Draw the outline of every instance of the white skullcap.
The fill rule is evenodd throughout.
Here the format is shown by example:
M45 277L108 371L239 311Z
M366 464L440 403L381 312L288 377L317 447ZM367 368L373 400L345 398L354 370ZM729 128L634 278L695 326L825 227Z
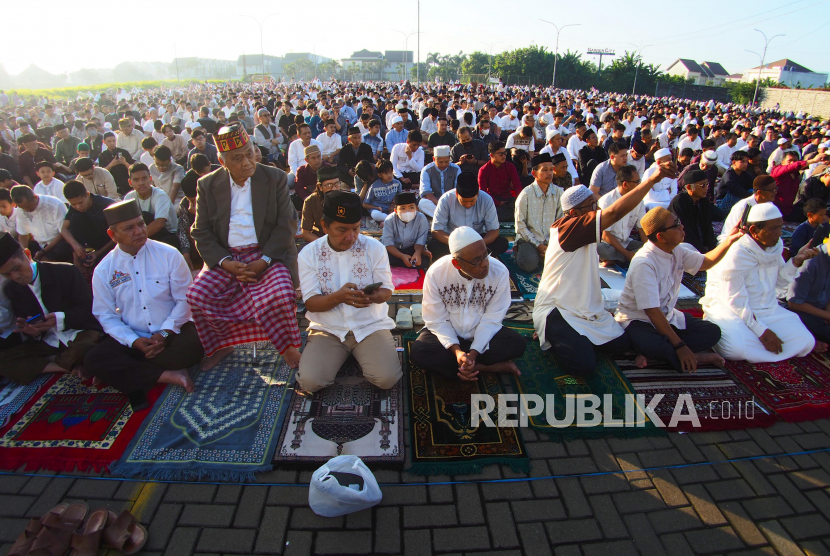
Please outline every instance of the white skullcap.
M112 124L109 122L105 122L104 125L104 127L108 129L112 129Z
M202 125L200 122L196 121L192 123L192 129L196 129L197 128L202 127Z
M514 109L515 110L511 110L510 114L515 117L518 116L518 111Z
M586 119L595 119L595 115L593 113L589 113L586 115Z
M702 156L706 161L710 163L714 163L718 160L718 156L715 151L705 151Z
M563 212L567 213L568 211L577 206L589 198L593 196L593 194L590 189L583 185L577 185L569 188L562 194L561 201Z
M450 147L446 145L443 145L434 147L434 158L443 157L450 157Z
M548 142L552 138L560 135L559 131L555 129L551 129L546 132L546 139Z
M391 124L393 125L397 123L403 122L403 118L400 116L394 116L391 120Z
M482 236L472 228L467 226L463 226L455 229L450 235L448 245L451 254L455 254L464 248L478 241L483 241Z
M192 128L194 124L194 122L188 121L185 122L185 126L186 128L188 127Z
M748 216L748 222L762 222L784 217L775 204L771 202L756 204L751 209Z
M784 138L780 138L777 142L777 143L779 146L787 143L788 141L788 139Z
M675 119L677 118L677 114L672 114L668 117L671 119Z
M830 148L830 142L825 142L819 144L818 148L826 148L824 149Z
M667 156L671 156L671 150L667 148L662 148L658 150L655 153L654 157L655 161L659 160L659 159Z

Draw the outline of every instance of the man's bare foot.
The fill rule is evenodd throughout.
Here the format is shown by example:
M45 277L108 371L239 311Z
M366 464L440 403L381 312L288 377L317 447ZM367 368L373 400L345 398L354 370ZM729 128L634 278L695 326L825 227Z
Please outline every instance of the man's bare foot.
M820 341L816 341L815 346L813 352L816 353L824 353L828 351L828 344L824 342Z
M510 373L521 377L521 373L517 366L511 360L490 365L476 364L475 371L480 372Z
M637 355L635 358L635 364L639 369L645 368L648 364L648 359L643 355Z
M176 385L183 387L188 392L192 392L196 389L187 369L181 369L179 370L169 370L162 373L158 381L160 383Z
M67 371L66 369L56 364L57 363L50 362L43 369L42 373L66 373Z
M71 373L75 376L82 380L87 380L93 376L87 373L82 365L78 365L72 369Z
M615 262L613 261L601 261L600 264L600 266L607 268L612 268L615 266Z
M701 352L695 354L698 365L703 365L705 364L719 366L719 367L724 365L725 361L719 354L712 352Z
M288 364L292 368L297 368L299 365L301 354L298 349L293 346L289 348L282 354Z
M200 367L201 371L206 371L211 369L215 366L224 358L234 352L234 347L228 347L219 350L210 356L206 356L202 361Z

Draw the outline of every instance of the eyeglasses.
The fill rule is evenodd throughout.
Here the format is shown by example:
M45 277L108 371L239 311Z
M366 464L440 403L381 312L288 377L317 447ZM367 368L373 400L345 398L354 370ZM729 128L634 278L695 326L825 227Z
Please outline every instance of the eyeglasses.
M755 191L766 193L773 193L773 194L777 193L778 189L778 187L774 187L776 188L768 189L760 189Z
M456 255L456 259L466 263L474 267L481 265L484 261L488 259L492 253L491 249L487 249L484 256L474 259L474 261L468 261Z
M675 224L666 228L662 230L661 231L661 232L665 232L674 228L680 227L682 224L682 222L678 219Z

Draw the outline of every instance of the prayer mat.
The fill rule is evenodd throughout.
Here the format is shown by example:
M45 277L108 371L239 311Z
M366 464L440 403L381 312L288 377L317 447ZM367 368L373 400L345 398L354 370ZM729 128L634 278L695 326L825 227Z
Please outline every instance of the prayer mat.
M268 342L241 345L215 367L207 372L199 372L197 367L191 369L196 391L188 393L181 387L170 388L154 405L150 416L119 462L112 466L112 473L119 476L163 480L198 480L247 482L255 480L254 473L272 470L271 462L291 395L288 385L293 378L293 370Z
M820 419L830 417L830 360L826 354L811 354L806 357L790 359L775 363L760 363L752 364L745 361L726 361L726 368L731 372L768 407L785 420L792 422Z
M724 222L720 222L716 221L714 222L713 223L713 229L716 237L722 233Z
M515 227L514 223L510 222L500 222L499 229L499 235L506 237L515 237Z
M542 265L536 271L528 273L522 270L516 265L513 255L512 250L499 255L499 258L507 267L509 271L524 299L529 300L534 300L536 296L541 279L542 273Z
M363 216L361 219L361 233L367 235L374 237L380 237L382 234L382 228L379 223L372 218L368 216Z
M786 248L790 247L792 240L792 236L797 227L801 224L798 223L784 222L782 226L781 240Z
M599 272L603 288L608 287L606 288L622 291L624 287L627 269L618 265L613 268L602 267L601 265ZM681 284L678 296L678 300L695 300L699 298L697 295L682 283Z
M0 469L15 470L24 465L27 471L46 470L60 472L99 472L108 470L122 455L149 412L149 408L133 413L127 396L110 387L99 388L68 373L49 376L40 389L42 394L31 399L24 407L22 416L18 419L11 419L11 424L0 432ZM157 385L148 394L147 399L150 404L157 400L164 389L164 385Z
M404 411L403 393L404 387L402 380L389 390L381 390L364 379L360 365L351 355L338 372L334 384L312 394L297 390L289 407L289 412L282 429L274 458L274 464L309 464L316 467L339 455L358 455L365 463L403 464L405 456L403 417ZM403 365L403 352L400 335L394 335L399 357Z
M472 427L471 418L471 396L475 394L489 394L495 399L506 392L497 373L480 373L477 382L468 382L457 379L448 379L434 373L426 373L408 361L410 412L410 442L412 465L407 471L417 475L456 475L480 473L484 466L495 464L509 465L513 471L520 473L530 473L530 463L523 441L517 427L489 427L481 423ZM498 423L498 404L489 414L493 423ZM407 349L417 336L409 333L405 338Z
M695 295L698 299L704 296L707 277L706 272L702 271L693 276L684 272L682 280L682 284Z
M4 427L8 424L10 417L20 410L39 390L42 385L50 378L50 374L43 373L37 377L28 385L21 385L4 378L0 380L0 427Z
M399 267L391 267L393 284L395 288L394 295L423 295L423 286L425 274L425 270Z
M532 340L533 327L511 324L508 328L513 328L528 339L527 348L522 358L514 361L521 372L521 377L508 376L515 386L514 391L520 394L534 394L540 396L547 406L548 400L547 395L554 395L554 414L557 421L566 420L566 396L574 395L574 403L579 396L594 395L599 397L601 405L597 408L602 414L602 420L626 420L626 395L634 396L636 392L621 370L615 365L612 359L598 352L596 369L589 377L569 375L561 366L553 354L543 352L537 340ZM613 436L622 438L661 435L665 433L651 422L646 414L633 406L628 418L629 426L606 426L602 423L591 426L578 426L575 415L572 423L555 426L548 422L546 415L548 407L538 415L528 417L528 425L535 430L545 432L553 440L559 441ZM610 410L605 407L605 394L612 395L612 405Z
M711 365L699 366L695 373L678 373L669 364L650 361L647 368L638 369L633 359L618 358L614 361L633 386L637 394L643 394L648 405L656 394L664 394L654 411L669 431L702 432L772 426L777 418L760 405L752 394L723 369ZM668 428L679 394L688 394L691 398L701 427L695 427L691 421L678 421L676 427ZM689 414L688 410L684 407L683 414Z

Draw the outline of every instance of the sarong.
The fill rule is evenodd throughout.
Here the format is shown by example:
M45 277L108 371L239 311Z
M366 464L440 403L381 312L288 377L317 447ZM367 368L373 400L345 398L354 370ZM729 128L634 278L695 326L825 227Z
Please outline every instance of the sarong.
M283 264L276 262L261 275L256 283L241 282L232 274L218 266L202 270L188 289L187 299L192 311L195 324L206 355L210 355L223 348L260 341L270 341L279 353L283 353L290 347L301 347L301 339L296 317L295 294L290 273ZM247 264L261 258L261 251L258 244L239 248L230 248L233 260Z

